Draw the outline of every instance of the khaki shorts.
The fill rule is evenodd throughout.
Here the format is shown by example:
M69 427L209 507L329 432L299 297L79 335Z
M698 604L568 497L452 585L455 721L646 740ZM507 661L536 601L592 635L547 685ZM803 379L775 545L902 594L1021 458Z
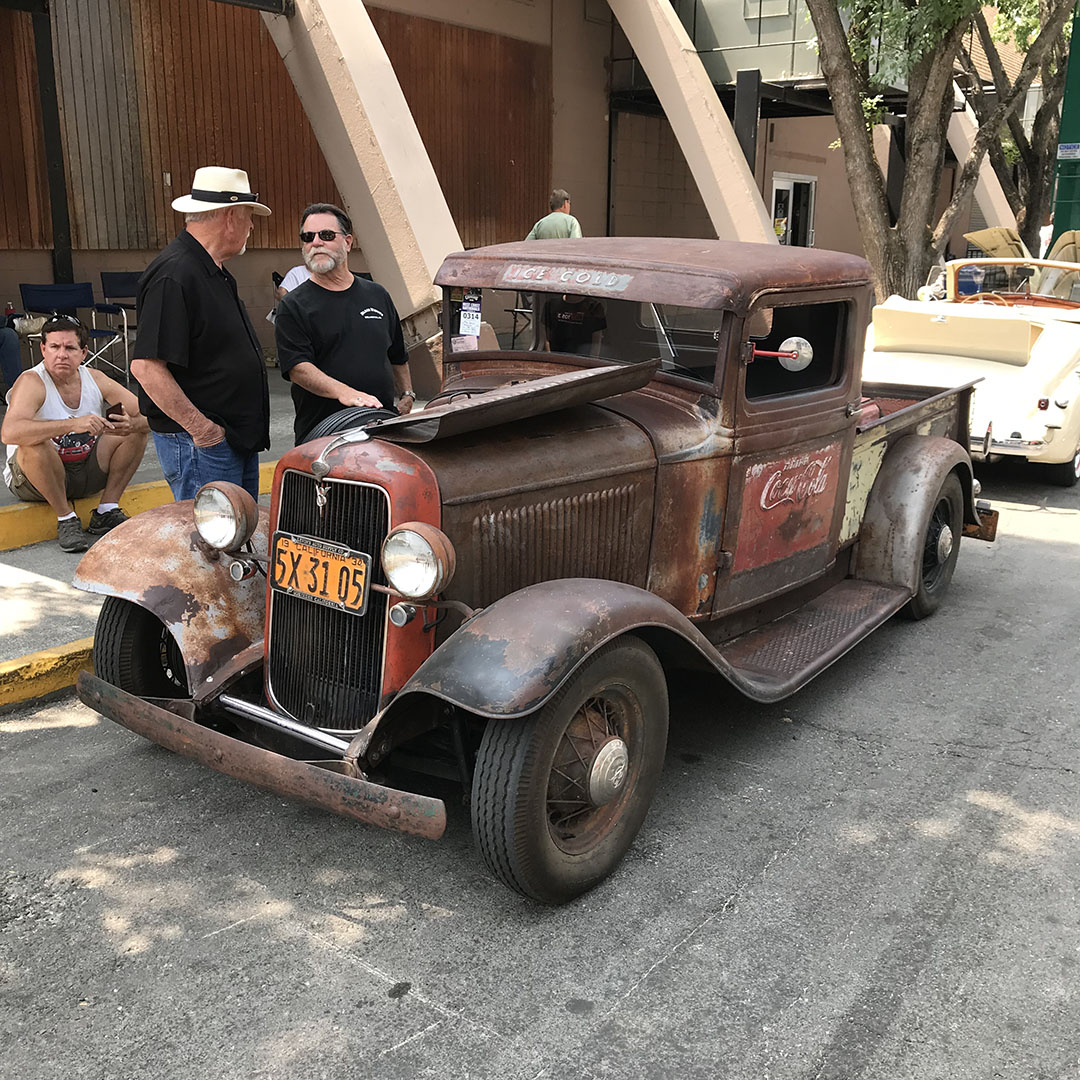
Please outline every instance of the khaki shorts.
M82 462L65 466L66 478L66 493L69 499L81 498L102 491L108 478L98 462L98 451L100 443L96 442L88 458ZM18 462L17 456L13 456L9 462L11 477L8 487L11 492L22 501L33 502L43 502L47 501L26 476Z

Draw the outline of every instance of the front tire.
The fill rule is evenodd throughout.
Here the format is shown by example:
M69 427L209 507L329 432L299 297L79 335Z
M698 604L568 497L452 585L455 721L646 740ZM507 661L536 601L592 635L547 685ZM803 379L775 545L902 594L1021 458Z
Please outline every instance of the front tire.
M94 671L99 678L131 694L143 697L180 698L189 696L183 659L175 639L165 625L151 612L130 601L114 596L107 596L102 604L96 626L93 650Z
M1080 481L1080 447L1078 447L1072 459L1066 462L1049 465L1045 466L1048 479L1054 484L1064 487L1073 487Z
M662 770L668 727L668 698L664 671L652 650L637 638L627 637L609 644L593 655L540 711L522 720L496 720L488 722L478 754L471 793L473 833L486 865L505 885L528 897L551 905L564 903L594 887L616 869L645 818Z
M941 486L928 522L921 551L921 559L918 569L918 589L903 612L910 618L918 620L928 616L938 609L952 579L958 555L963 526L963 494L960 482L955 473L950 473Z

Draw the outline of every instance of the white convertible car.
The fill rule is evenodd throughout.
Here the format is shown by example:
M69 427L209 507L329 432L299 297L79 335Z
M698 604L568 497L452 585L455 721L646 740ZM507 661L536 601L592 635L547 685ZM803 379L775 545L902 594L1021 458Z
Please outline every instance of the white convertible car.
M1080 263L1016 258L980 258L949 261L914 302L895 296L874 308L868 333L863 375L867 381L903 386L952 387L980 379L974 395L970 428L972 457L1017 456L1044 465L1053 481L1069 487L1080 479Z

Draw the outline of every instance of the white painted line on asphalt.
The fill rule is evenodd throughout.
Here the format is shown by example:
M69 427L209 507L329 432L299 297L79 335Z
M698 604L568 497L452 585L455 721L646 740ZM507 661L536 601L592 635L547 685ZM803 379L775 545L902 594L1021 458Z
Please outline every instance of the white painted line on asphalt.
M204 940L208 938L227 931L261 916L263 912L258 912L252 915L221 928L203 935L200 938Z
M381 1057L393 1052L421 1038L425 1035L443 1024L445 1020L438 1020L428 1026L420 1031L392 1046L382 1051L379 1056Z
M302 926L301 932L359 966L369 974L394 987L405 980L393 977L313 930ZM415 984L411 984L408 995L445 1018L453 1020L460 1020L488 1035L500 1038L504 1037L501 1033L490 1027L459 1012L448 1009L432 1001L415 989Z

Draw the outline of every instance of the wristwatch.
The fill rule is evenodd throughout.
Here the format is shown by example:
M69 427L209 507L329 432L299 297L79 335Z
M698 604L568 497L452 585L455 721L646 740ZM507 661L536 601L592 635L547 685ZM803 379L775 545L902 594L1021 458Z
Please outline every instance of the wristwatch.
M415 391L408 389L399 396L399 400L405 397L408 397L414 401L415 401L416 397Z

